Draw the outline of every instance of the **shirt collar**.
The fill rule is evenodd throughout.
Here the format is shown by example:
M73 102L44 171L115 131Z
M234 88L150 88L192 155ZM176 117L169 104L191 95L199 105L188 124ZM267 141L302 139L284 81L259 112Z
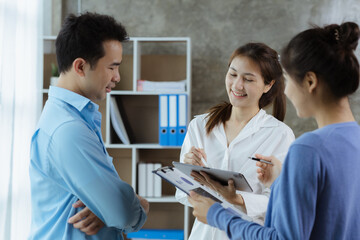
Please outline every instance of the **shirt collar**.
M99 106L91 101L91 100L72 91L68 90L67 89L54 86L50 86L49 93L49 97L53 97L65 102L69 104L75 108L80 112L89 104L88 108L90 109L94 109L96 111L98 110Z
M254 133L260 130L261 128L274 127L279 125L278 121L273 117L270 115L266 114L266 110L261 109L260 110L246 125L230 144L229 148L230 147L253 134ZM225 143L227 147L226 133L225 135L225 133L224 124L218 124L213 130L213 132L218 139L222 139L220 141Z
M273 116L267 114L265 110L261 109L259 111L248 123L249 127L261 128L262 127L273 127L278 126L279 123L278 122Z

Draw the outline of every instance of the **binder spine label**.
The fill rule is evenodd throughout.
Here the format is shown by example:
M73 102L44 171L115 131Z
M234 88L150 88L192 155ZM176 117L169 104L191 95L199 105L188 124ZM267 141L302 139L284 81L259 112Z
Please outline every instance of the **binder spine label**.
M177 144L177 123L178 119L177 108L177 95L169 95L169 125L170 129L169 136L169 145L174 146L178 145Z
M186 134L187 126L187 95L183 94L180 94L178 97L178 119L177 138L177 145L181 146L182 145Z
M159 98L159 144L162 145L169 145L169 136L168 131L169 133L168 116L168 96L166 95L160 95Z

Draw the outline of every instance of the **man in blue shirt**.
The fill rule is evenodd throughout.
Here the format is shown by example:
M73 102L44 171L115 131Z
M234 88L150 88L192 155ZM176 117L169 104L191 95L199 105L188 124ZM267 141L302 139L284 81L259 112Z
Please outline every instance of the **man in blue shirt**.
M131 186L120 179L112 163L112 159L108 154L101 137L101 115L94 101L103 100L120 79L119 66L122 60L122 42L127 39L127 33L123 26L111 17L92 13L86 13L78 17L71 15L66 18L63 26L56 40L56 52L60 75L59 82L56 87L50 87L48 100L45 105L31 143L31 156L30 171L32 202L32 219L30 239L124 239L121 234L139 230L146 220L149 207L148 202L135 194ZM78 207L84 204L85 208L80 211Z

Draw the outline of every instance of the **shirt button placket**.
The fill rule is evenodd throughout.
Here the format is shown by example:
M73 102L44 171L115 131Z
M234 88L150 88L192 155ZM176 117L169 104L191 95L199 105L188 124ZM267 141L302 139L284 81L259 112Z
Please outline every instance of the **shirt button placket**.
M227 148L224 155L223 164L224 169L228 170L229 168L229 148Z

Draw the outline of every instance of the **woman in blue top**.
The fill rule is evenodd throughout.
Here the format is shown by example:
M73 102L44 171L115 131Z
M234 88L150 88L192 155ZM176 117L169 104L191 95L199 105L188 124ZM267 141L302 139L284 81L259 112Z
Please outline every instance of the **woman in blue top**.
M287 83L285 93L296 108L298 117L314 117L317 122L319 129L302 135L292 144L286 157L282 171L280 175L271 186L272 190L264 227L252 222L246 221L222 208L219 204L192 192L189 200L194 207L194 215L201 221L225 231L230 239L360 239L360 126L356 123L350 107L348 96L356 91L359 85L359 64L354 54L360 34L358 25L349 21L339 26L334 24L321 28L317 27L302 32L294 37L282 52L281 62L286 72ZM271 181L271 176L267 175L269 168L259 169L259 178L267 182ZM266 159L276 160L272 158L262 157Z

